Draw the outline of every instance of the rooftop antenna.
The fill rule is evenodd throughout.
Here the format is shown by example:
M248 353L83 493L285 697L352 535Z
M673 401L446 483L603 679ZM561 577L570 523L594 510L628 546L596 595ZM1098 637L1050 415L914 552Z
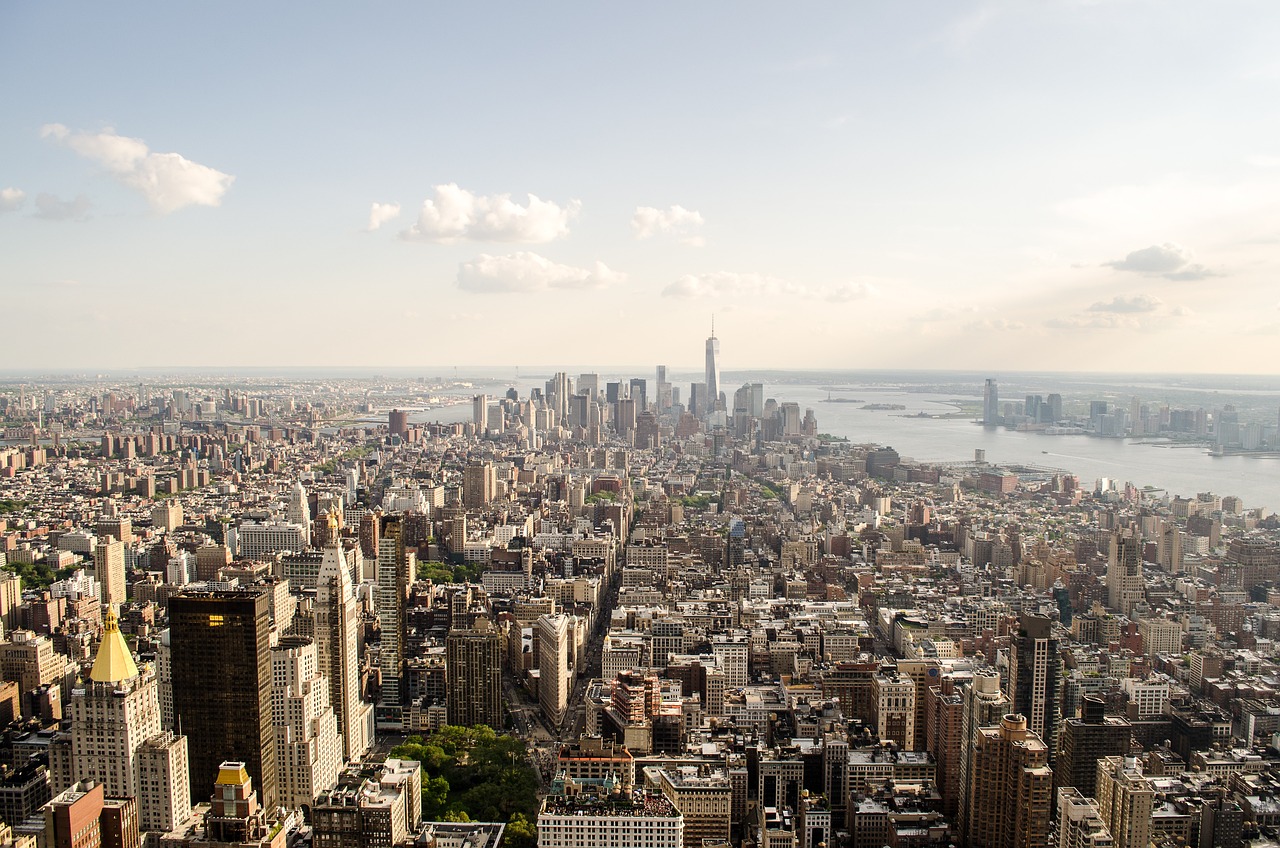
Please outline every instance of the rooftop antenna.
M714 312L711 317L711 337L715 339L714 320Z

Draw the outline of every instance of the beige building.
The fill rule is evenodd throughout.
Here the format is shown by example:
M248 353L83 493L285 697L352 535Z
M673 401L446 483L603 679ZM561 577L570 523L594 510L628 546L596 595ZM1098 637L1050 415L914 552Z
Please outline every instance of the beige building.
M916 711L916 683L905 674L891 673L881 673L872 677L872 700L877 736L882 741L892 740L909 751L914 748Z
M362 700L361 693L359 638L361 616L348 561L340 546L332 544L325 547L317 581L316 600L313 609L314 633L319 671L329 682L330 698L342 739L344 762L358 759L367 751L372 741L373 729L373 706Z
M538 699L543 714L553 726L559 726L565 719L568 701L576 679L574 617L563 614L541 616L535 624L534 633L538 648Z
M330 688L326 679L319 674L316 645L307 637L292 636L282 638L278 646L272 649L272 703L280 802L287 807L294 808L310 805L318 793L335 785L342 762L342 744L335 715L329 701Z
M94 574L99 583L102 605L118 605L126 603L126 575L123 543L108 536L102 536L94 552L95 565Z
M693 766L663 768L649 767L644 770L646 785L669 799L684 819L684 848L702 848L705 839L715 843L729 843L730 837L732 802L732 785L728 775L723 769L710 769Z
M1138 761L1130 758L1113 756L1100 759L1097 765L1097 798L1102 816L1113 836L1116 848L1145 848L1151 840L1154 791L1144 776Z
M1040 737L1028 729L1026 720L1021 714L1004 715L999 727L979 728L974 748L968 786L970 823L967 843L970 848L1047 848L1052 808L1053 773L1048 764L1048 749Z

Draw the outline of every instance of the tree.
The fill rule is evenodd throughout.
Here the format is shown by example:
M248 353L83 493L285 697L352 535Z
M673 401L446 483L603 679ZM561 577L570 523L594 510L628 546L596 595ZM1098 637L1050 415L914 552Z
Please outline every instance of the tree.
M503 844L509 848L536 848L537 834L536 827L524 813L515 813L510 818L505 830Z

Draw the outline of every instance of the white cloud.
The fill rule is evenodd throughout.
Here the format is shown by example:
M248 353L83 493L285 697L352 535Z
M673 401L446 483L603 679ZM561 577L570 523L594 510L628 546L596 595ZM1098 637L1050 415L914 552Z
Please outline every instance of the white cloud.
M1146 276L1157 276L1176 281L1192 281L1205 279L1221 275L1205 266L1191 261L1193 257L1190 251L1174 243L1167 243L1160 245L1154 245L1130 252L1123 260L1104 263L1105 267L1142 274Z
M52 221L81 220L87 219L89 210L93 207L91 201L82 194L71 200L62 200L55 195L42 192L35 200L36 211L34 217Z
M1104 312L1089 313L1056 317L1045 321L1045 326L1050 328L1075 330L1084 329L1141 329L1143 324L1134 316Z
M582 268L553 262L538 254L530 252L518 252L512 255L496 256L484 254L460 265L457 278L458 288L475 293L540 292L558 289L596 289L624 282L627 275L612 270L598 261L590 268Z
M825 296L828 301L835 302L848 302L876 296L880 292L876 287L868 283L859 282L839 285L830 290Z
M1121 314L1136 313L1147 313L1157 311L1163 304L1162 299L1146 294L1140 294L1129 297L1123 296L1115 296L1109 301L1093 303L1087 310L1093 312L1104 312Z
M988 318L968 322L964 328L971 331L986 332L998 332L1019 331L1025 329L1025 324L1018 321L1001 318Z
M48 124L41 129L41 136L64 145L80 155L101 165L123 184L140 192L155 211L166 214L191 205L218 206L235 178L213 168L193 162L176 153L153 153L142 140L122 136L109 129L98 133L71 132L62 124Z
M418 220L408 229L399 233L402 239L444 243L453 243L465 240L522 243L546 243L565 236L569 233L568 223L580 210L580 200L572 200L563 207L554 202L542 200L530 193L525 206L513 201L510 194L487 196L475 194L452 184L434 186L435 196L424 201Z
M678 236L682 244L699 247L705 245L705 240L696 232L704 223L704 218L699 212L687 209L679 205L674 205L666 209L642 206L636 208L631 224L637 239L649 239L658 234Z
M367 231L371 232L377 230L384 224L389 222L399 216L401 208L399 203L390 203L386 204L375 202L371 204L370 216Z
M846 302L878 295L878 288L868 283L847 283L834 286L818 287L808 286L769 276L752 273L720 272L684 275L663 289L662 296L680 298L740 298L784 295L790 297L815 298L836 302Z
M6 187L0 191L0 213L12 211L19 209L25 202L26 195L23 190L13 187Z

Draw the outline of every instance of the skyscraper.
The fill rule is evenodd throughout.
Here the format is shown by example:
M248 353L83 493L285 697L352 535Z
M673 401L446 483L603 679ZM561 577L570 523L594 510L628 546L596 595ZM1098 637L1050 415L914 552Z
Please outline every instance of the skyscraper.
M311 639L301 636L287 636L272 651L273 685L272 692L273 714L281 803L290 808L309 806L318 793L335 785L342 762L342 743L329 698L329 685L318 669L316 646Z
M535 633L538 646L538 666L539 672L538 695L541 710L553 727L558 727L564 720L570 694L574 684L573 676L575 671L574 654L573 624L570 616L562 614L543 615L537 620Z
M372 741L372 709L361 697L359 633L361 625L359 607L346 557L338 543L325 547L317 581L317 592L314 610L314 631L320 672L329 680L330 698L343 742L344 760L354 760L363 755Z
M1125 757L1103 757L1097 762L1095 779L1096 795L1101 813L1113 836L1116 848L1141 848L1149 844L1152 833L1152 817L1154 801L1154 790L1143 774L1138 760Z
M500 730L502 726L502 666L505 648L504 639L486 618L479 618L471 630L452 630L447 637L446 648L447 709L449 724L464 726L482 724Z
M655 387L657 412L661 414L671 407L672 403L672 387L667 378L667 368L664 364L656 367L656 382Z
M472 400L473 412L473 423L477 434L481 435L487 430L488 424L488 400L486 394L479 394L474 396Z
M985 382L983 404L983 424L989 426L994 426L1000 423L1001 419L999 408L999 398L997 380L988 378Z
M720 396L719 342L714 333L714 322L711 335L706 341L706 357L704 382L706 386L706 408L701 414L707 414L715 410Z
M968 804L971 816L967 845L971 848L1046 848L1052 808L1052 771L1048 765L1048 749L1040 737L1029 729L1023 715L1009 714L1003 717L999 727L980 728L972 756L975 779L971 780Z
M1113 840L1105 822L1100 813L1098 802L1091 797L1087 797L1074 787L1066 787L1058 791L1057 798L1058 822L1058 848L1113 848Z
M963 708L960 738L959 812L957 820L962 843L968 841L977 813L971 805L978 777L974 767L973 752L982 728L998 725L1003 716L1009 712L1010 702L1001 688L999 673L993 669L983 668L975 671L971 683L963 690Z
M135 796L140 798L140 815L143 830L156 830L173 815L172 808L189 809L189 797L174 798L174 782L186 789L186 774L178 781L154 781L169 784L169 791L146 791L153 781L144 778L141 758L143 745L153 738L181 756L185 768L186 738L162 733L156 678L150 669L139 670L119 629L115 612L109 606L105 612L103 636L88 680L74 690L69 707L73 780L79 781L91 780L105 787L106 794L113 797Z
M94 575L99 584L100 599L103 605L118 605L126 603L126 573L123 543L115 538L104 536L99 538L98 543L94 551Z
M302 527L302 540L304 544L310 544L311 516L306 489L299 480L290 490L287 512L287 518L289 522Z
M401 680L404 657L405 608L408 590L415 568L414 555L405 549L400 516L389 516L384 519L378 548L377 587L377 605L380 625L381 715L389 722L398 724L403 718Z
M1055 788L1074 787L1086 796L1095 797L1097 774L1097 764L1100 758L1129 755L1132 730L1130 722L1124 718L1106 715L1104 702L1100 697L1088 696L1083 699L1080 717L1069 718L1061 723L1059 751L1054 765L1055 775Z
M1142 539L1135 533L1116 531L1112 534L1107 573L1108 607L1117 613L1131 615L1134 604L1142 602L1146 593L1142 569Z
M172 597L169 602L170 634L175 722L189 740L190 786L193 801L200 802L211 797L221 763L230 759L244 762L268 807L279 802L271 699L270 604L267 590L250 587L228 590L189 590Z
M1018 633L1011 644L1009 692L1014 710L1024 716L1028 728L1040 737L1048 748L1049 758L1055 757L1060 716L1061 660L1058 650L1058 640L1052 633L1052 622L1045 616L1024 614L1020 617Z

